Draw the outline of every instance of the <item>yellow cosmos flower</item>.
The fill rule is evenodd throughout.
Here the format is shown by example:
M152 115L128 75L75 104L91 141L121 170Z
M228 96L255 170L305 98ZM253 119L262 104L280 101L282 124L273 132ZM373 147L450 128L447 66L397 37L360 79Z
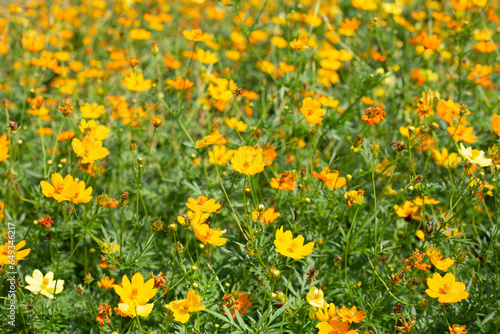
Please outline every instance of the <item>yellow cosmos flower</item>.
M199 240L205 244L210 244L216 246L221 246L227 243L227 239L221 238L222 232L218 229L213 229L208 226L209 225L204 223L202 224L192 224L195 235Z
M205 310L206 306L201 304L201 296L196 295L195 290L189 290L188 294L186 299L175 301L170 302L168 307L174 314L174 320L178 321L184 324L189 320L191 313L196 311L200 311Z
M188 40L190 40L196 42L204 42L212 40L214 36L207 33L203 33L201 29L194 29L190 31L186 30L183 30L182 35Z
M470 162L470 163L478 165L482 167L486 167L491 165L492 164L492 160L484 157L484 153L485 152L474 149L472 149L472 147L465 148L463 144L461 142L459 151L460 155Z
M234 153L234 150L226 150L226 148L223 144L222 146L214 145L212 149L213 150L208 153L209 155L209 162L212 164L223 165L230 161L231 161L232 158Z
M77 156L82 158L81 163L83 164L92 163L105 157L111 152L107 149L102 146L102 141L96 139L91 136L85 136L81 142L77 137L72 140L72 144L73 150Z
M109 137L110 128L103 125L101 125L97 124L95 120L91 119L92 120L87 121L83 118L79 126L80 131L86 136L90 135L91 136L95 139L101 141Z
M296 260L301 259L313 252L314 242L311 242L305 245L303 236L299 235L295 238L293 238L292 232L290 231L283 232L283 226L276 231L276 237L274 243L277 252L284 256L292 258Z
M87 102L81 108L80 110L83 118L90 118L95 119L93 118L98 118L104 114L105 112L105 108L103 105L99 105L95 102L91 104Z
M51 184L45 181L41 181L40 183L42 190L42 192L46 197L53 198L59 202L66 201L71 201L78 191L78 183L74 181L73 177L69 174L63 179L59 173L53 173L51 177Z
M204 213L200 211L189 211L185 214L178 216L177 217L178 222L182 225L184 225L203 224L208 218L210 213Z
M318 101L314 100L310 97L308 97L304 99L300 110L302 114L309 123L310 124L318 124L322 122L323 121L322 116L326 114L326 111L323 109L321 109L321 103Z
M232 129L234 129L239 132L241 132L245 131L248 127L248 125L241 121L239 121L234 117L230 118L226 118L225 120L225 124Z
M53 278L54 276L53 272L49 272L44 276L39 269L35 269L32 276L26 276L25 279L28 285L26 289L31 291L32 293L36 295L39 293L51 299L55 299L54 295L62 292L64 283L64 280L59 280L55 281Z
M460 282L455 282L455 277L452 273L448 273L443 277L438 273L434 273L432 277L427 278L427 283L429 288L425 292L432 298L438 298L439 303L455 303L460 301L468 297L469 293L465 291L465 284Z
M26 256L31 252L31 248L21 250L26 244L25 240L21 240L14 248L14 242L6 242L4 245L0 246L0 265L10 264L11 265L17 265L18 262L25 259ZM9 251L15 251L15 256L9 253Z
M74 204L86 203L90 202L92 199L92 195L93 188L91 187L87 187L89 188L85 189L85 182L81 180L78 184L78 188L76 193L72 200Z
M205 136L203 140L199 141L196 142L195 147L199 149L200 148L208 146L215 145L213 144L221 145L226 143L226 140L221 134L218 130L216 130L207 136Z
M203 212L212 213L218 210L221 206L220 204L216 204L215 198L209 199L205 196L199 196L197 200L190 198L189 197L188 202L185 203L188 208L196 212Z
M306 296L307 303L310 305L309 316L312 321L315 317L316 308L324 307L322 306L327 303L324 299L324 292L320 289L322 288L311 287L309 291Z
M134 303L127 304L125 303L119 303L118 306L119 310L124 314L133 318L137 316L147 317L152 311L154 305L153 303L149 303L144 305L138 305Z
M316 318L321 321L324 322L328 322L332 320L338 320L336 309L335 305L332 303L328 304L326 301L321 308L316 312Z
M231 160L231 169L245 175L252 175L260 173L264 170L265 164L263 161L262 149L257 150L249 146L244 147L239 147L237 151L234 152L234 156Z
M456 168L458 164L462 161L462 160L461 156L460 158L457 153L452 153L448 154L448 150L444 147L440 153L437 149L433 149L433 158L436 164L440 166L442 166L446 168L450 167L452 168Z
M426 252L429 257L432 264L438 269L442 271L446 272L450 266L454 264L454 260L450 259L451 258L443 259L443 255L434 247L433 251L431 251L431 249L430 245L428 245L426 251Z
M115 291L120 297L122 302L130 306L130 304L139 305L146 305L148 301L156 295L157 291L154 287L154 278L149 279L146 283L141 273L136 273L132 278L131 282L125 274L123 277L122 282L122 286L115 284L113 287Z
M10 143L6 134L2 134L4 135L0 136L0 162L5 160L10 157L9 152L9 143Z
M275 208L268 208L268 209L261 213L259 211L255 211L255 209L252 213L252 220L255 222L263 223L267 225L271 223L277 219L280 215L280 213L279 212L275 212Z
M142 73L135 74L137 73L133 72L133 70L130 74L121 81L121 85L131 91L142 92L150 89L152 85L152 84L150 79L145 80Z

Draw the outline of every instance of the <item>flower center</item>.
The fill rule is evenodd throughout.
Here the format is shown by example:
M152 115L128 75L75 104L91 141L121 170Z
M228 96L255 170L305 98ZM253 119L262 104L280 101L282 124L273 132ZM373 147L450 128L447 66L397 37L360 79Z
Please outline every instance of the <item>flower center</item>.
M439 291L442 294L446 294L451 290L451 286L452 286L451 282L447 282L443 285L444 286L440 288Z
M56 188L56 190L59 194L60 192L61 194L64 189L64 184L62 183L57 183Z
M138 294L138 289L132 289L131 294L131 296L136 297Z
M245 161L243 165L244 168L249 168L249 164L250 166L249 162Z
M41 287L44 288L49 284L49 280L50 279L46 278L44 279L43 279Z

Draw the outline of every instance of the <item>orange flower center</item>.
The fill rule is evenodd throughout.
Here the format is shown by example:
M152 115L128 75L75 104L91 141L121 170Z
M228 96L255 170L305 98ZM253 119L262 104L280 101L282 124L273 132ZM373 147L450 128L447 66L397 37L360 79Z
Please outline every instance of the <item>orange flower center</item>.
M136 297L138 294L138 289L132 289L131 294L132 297Z
M55 187L57 192L59 193L63 193L62 192L64 189L64 184L62 183L57 183L56 187Z
M48 278L44 278L46 279L43 279L41 287L45 287L49 284L49 280Z
M444 286L439 288L439 292L442 294L446 294L451 290L452 284L451 282L447 282L443 285Z
M250 166L249 162L245 161L243 165L244 168L249 168L249 164Z

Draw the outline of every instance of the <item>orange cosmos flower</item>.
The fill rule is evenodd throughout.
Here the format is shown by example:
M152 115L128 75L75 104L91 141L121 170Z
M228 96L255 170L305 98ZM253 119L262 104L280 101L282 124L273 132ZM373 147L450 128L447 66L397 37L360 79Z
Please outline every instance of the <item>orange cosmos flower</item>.
M74 180L71 174L69 174L63 179L59 173L53 173L51 177L51 184L45 181L41 181L40 184L42 189L42 193L47 197L56 199L59 203L63 201L71 201L75 196L78 191L78 183L74 181Z
M438 116L445 121L452 125L455 117L459 117L460 113L460 104L456 103L452 100L450 99L446 101L442 99L440 100L439 100L436 106L436 115Z
M237 151L235 151L232 159L231 160L231 169L245 175L252 175L260 173L264 170L265 165L263 161L262 149L255 149L249 146L244 147L239 147Z
M310 47L306 45L309 37L299 36L298 39L293 39L290 43L290 47L297 50L307 49Z
M300 110L302 114L309 123L310 124L318 124L322 122L323 121L322 116L326 114L326 111L323 109L321 109L321 104L318 100L314 100L310 97L308 97L303 100L302 106Z
M486 53L491 53L499 46L491 41L480 41L474 46L474 50L479 52Z
M408 322L404 317L405 316L401 315L402 325L403 326L394 326L395 329L401 332L405 333L409 333L413 332L413 329L415 325L416 321L414 316L411 321Z
M214 36L207 33L203 33L201 29L194 29L190 31L186 30L183 30L182 35L188 40L190 40L196 42L204 42L212 40Z
M355 18L350 19L345 17L344 22L340 23L340 26L338 31L341 35L348 36L353 36L355 32L359 27L361 23L361 21L360 21Z
M305 245L304 244L304 236L299 235L295 238L293 238L292 232L288 230L284 233L283 226L276 231L276 237L274 243L276 251L286 257L292 258L296 260L302 259L313 252L314 242L311 242Z
M14 242L12 241L6 242L4 245L0 246L0 265L17 265L19 261L24 260L26 256L28 256L31 251L31 248L21 250L26 244L25 240L21 240L14 248ZM15 256L12 255L11 251L15 251Z
M465 127L465 126L461 124L457 126L459 127L455 127L452 125L447 128L449 135L452 135L454 140L457 142L459 142L463 141L468 144L472 144L476 141L478 137L472 134L472 133L474 129L473 127Z
M240 315L244 315L253 304L251 301L248 301L249 295L247 294L242 294L238 291L235 291L231 294L226 294L221 298L226 302L222 305L227 307L231 312L232 317L235 318L235 310L239 311Z
M154 280L154 286L155 288L159 288L161 287L164 291L165 294L167 292L166 287L164 284L168 279L164 276L161 276L164 274L160 271L158 275L156 277L153 272L149 272L151 273L151 276Z
M432 36L427 36L423 39L422 44L426 49L428 49L435 50L439 48L441 44L441 40L436 36L438 35L430 35Z
M104 319L106 319L108 324L109 325L110 325L110 321L109 317L111 316L113 312L110 305L105 303L100 303L97 309L97 312L96 321L98 321L101 327L105 327Z
M328 188L333 189L331 188L337 189L342 187L346 185L346 181L347 181L345 177L339 177L339 172L336 170L332 172L334 173L330 173L330 167L326 167L319 173L313 171L311 174L314 177L322 181Z
M364 190L360 190L362 189L358 190L352 190L344 194L344 198L346 199L347 205L348 207L352 207L353 204L361 204L364 200L365 199L364 194Z
M372 127L380 122L385 120L383 116L386 116L386 112L384 111L385 107L384 103L378 107L373 108L371 107L366 109L364 114L362 118L362 122L368 122L368 124Z
M129 36L131 39L140 40L146 40L150 39L151 35L151 32L144 29L133 29L129 31Z
M465 284L460 282L455 282L455 277L452 273L448 273L443 277L438 273L434 273L432 277L427 278L427 283L429 288L425 292L432 298L438 298L439 303L455 303L460 301L468 297L469 293L465 291Z
M179 75L176 79L175 81L171 79L167 79L166 82L166 83L172 87L177 90L182 90L191 88L194 84L193 82L192 82L188 79L183 79L182 76Z
M45 45L45 35L40 34L38 35L34 34L30 34L30 35L23 36L21 40L22 46L26 49L32 52L37 52L43 50Z
M456 324L453 324L453 327L449 326L449 328L450 334L466 334L469 332L465 330L466 328L466 326L465 325L461 326Z
M150 118L150 121L156 129L158 127L162 124L163 120L158 116L154 116Z
M338 314L343 322L348 322L351 324L352 322L357 323L358 323L363 319L367 317L364 315L366 311L357 311L357 307L355 306L354 306L350 309L344 306L342 306L342 307L338 312Z
M5 160L10 157L9 152L9 144L10 142L6 134L2 134L4 135L0 136L0 162Z
M284 173L279 174L277 178L272 178L270 184L272 188L282 190L288 190L290 191L295 189L296 187L296 182L295 180L296 176L287 171L282 172Z
M105 157L110 153L108 149L104 148L101 141L95 139L91 136L85 136L81 142L77 137L72 140L72 144L73 150L77 156L82 158L81 163L83 164L92 163Z
M57 139L59 140L57 141L65 141L73 138L75 134L75 131L73 130L67 130L69 131L65 131L59 134Z
M113 286L114 278L112 278L110 279L107 275L105 278L101 278L101 280L97 282L97 285L106 290L112 288Z
M181 62L174 59L171 54L167 54L164 58L164 65L172 69L176 69L182 66L182 64Z
M425 257L425 253L420 253L418 249L414 249L416 250L411 254L410 259L405 259L406 267L401 272L405 272L408 268L413 267L420 270L425 271L426 271L426 268L430 268L431 266L432 265L420 263L423 259Z
M492 128L496 135L499 136L500 136L500 115L498 114L494 114L492 120ZM1 157L0 160L1 162ZM1 142L1 138L0 140Z
M325 321L320 323L315 327L319 329L319 330L318 334L328 334L332 333L339 334L355 334L358 332L355 330L349 330L349 323L347 322L342 322L342 323L335 317L328 322Z

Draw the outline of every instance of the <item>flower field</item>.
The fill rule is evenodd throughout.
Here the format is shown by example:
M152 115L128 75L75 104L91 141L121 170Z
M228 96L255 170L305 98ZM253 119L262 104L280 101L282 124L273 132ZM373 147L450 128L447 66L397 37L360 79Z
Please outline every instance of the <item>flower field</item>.
M175 0L25 0L0 3L0 102L2 111L0 137L0 333L214 333L271 334L500 333L500 95L497 88L500 81L500 2L491 0Z

